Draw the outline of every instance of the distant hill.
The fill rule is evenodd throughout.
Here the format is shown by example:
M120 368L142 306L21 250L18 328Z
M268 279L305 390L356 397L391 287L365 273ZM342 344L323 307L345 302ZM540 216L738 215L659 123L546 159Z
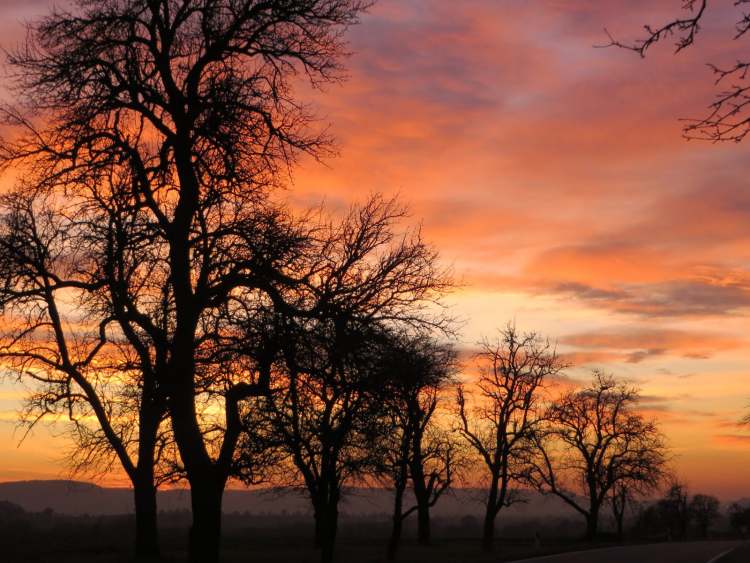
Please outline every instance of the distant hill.
M90 514L118 514L129 513L133 511L132 495L130 489L104 488L90 483L62 480L38 480L0 483L0 499L20 506L25 510L31 512L40 512L49 508L58 513L75 515Z
M56 513L74 515L110 515L133 513L132 490L124 488L107 488L84 482L60 480L45 481L24 481L0 483L0 500L15 504L30 512L39 512L50 508ZM311 511L309 501L299 492L291 491L230 489L225 492L223 508L225 513L275 514L292 513L307 513ZM390 514L392 498L390 491L382 489L361 489L349 489L342 505L342 513L360 516ZM434 515L449 517L473 515L479 517L482 511L481 492L475 489L459 489L441 500L434 509ZM571 510L555 497L543 497L534 493L528 493L528 503L515 505L508 510L507 517L529 518L542 515L551 516L571 516ZM189 510L190 502L188 490L165 490L159 492L159 510Z

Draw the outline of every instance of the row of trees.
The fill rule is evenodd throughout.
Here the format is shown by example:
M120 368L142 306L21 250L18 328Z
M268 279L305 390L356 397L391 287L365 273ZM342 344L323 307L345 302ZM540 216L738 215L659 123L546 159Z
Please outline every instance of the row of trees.
M452 323L440 301L452 282L418 229L400 231L406 212L396 201L375 196L338 218L323 211L299 213L275 197L287 171L302 153L319 158L330 152L330 138L316 129L308 108L294 96L294 83L304 75L316 87L340 78L344 31L371 4L365 0L79 0L69 11L57 10L30 27L27 42L8 56L17 103L3 108L6 130L0 149L0 163L16 175L16 187L0 199L0 310L3 316L1 360L21 380L33 382L25 414L28 425L47 417L68 418L75 443L74 462L81 468L120 465L133 485L136 514L136 553L143 558L158 556L156 489L165 481L185 480L191 492L190 562L211 563L219 558L222 495L229 478L254 483L293 476L311 497L322 561L332 560L343 485L376 477L394 487L394 526L390 552L395 555L403 520L416 511L421 541L429 541L429 511L459 475L466 447L483 461L489 481L484 545L490 549L497 513L519 499L514 491L521 483L558 496L586 518L589 537L595 535L601 506L611 497L620 505L658 480L664 460L662 440L655 427L636 412L637 392L599 373L587 389L573 390L551 402L545 392L565 367L550 344L509 327L496 343L486 343L481 356L485 369L476 388L458 388L456 402L449 400L456 367ZM404 506L409 488L417 504ZM453 424L440 410L456 412Z
M706 538L710 528L720 516L720 503L718 499L710 495L696 494L691 498L685 485L677 481L673 481L669 486L664 496L640 512L637 527L644 533L664 533L668 538L682 540L687 539L690 528L694 527L699 537ZM742 509L737 505L730 512L730 520L733 514L743 514ZM741 532L741 522L729 522L736 530Z
M611 501L620 536L627 505L634 497L652 492L665 477L667 457L663 438L654 424L637 412L638 394L636 389L596 371L589 386L565 392L550 402L544 392L552 383L559 383L565 366L548 342L542 340L535 334L520 335L509 325L497 343L485 342L480 358L485 362L486 368L477 385L480 401L470 410L463 388L458 389L460 432L486 465L489 484L484 523L483 545L491 550L497 514L503 509L522 499L511 486L520 484L558 497L585 518L586 537L591 540L596 536L602 508Z

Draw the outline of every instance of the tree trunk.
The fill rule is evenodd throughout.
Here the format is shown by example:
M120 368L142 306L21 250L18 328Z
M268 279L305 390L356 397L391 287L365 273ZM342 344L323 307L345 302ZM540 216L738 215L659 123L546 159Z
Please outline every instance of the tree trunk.
M149 560L158 559L160 555L158 541L156 489L153 483L153 479L138 479L133 482L136 525L135 556L139 560Z
M624 538L624 518L627 507L628 499L627 491L624 489L620 490L614 489L611 502L612 510L616 525L616 530L618 542L622 542Z
M486 512L483 525L482 548L484 552L492 552L494 548L495 530L495 516L494 511L488 505Z
M316 507L314 514L314 545L315 549L321 549L323 544L323 532L324 526L323 522L324 515Z
M185 468L191 491L192 522L189 534L188 551L188 562L193 563L218 563L221 532L221 508L223 492L226 481L226 469L217 466L211 458L205 446L203 434L199 425L195 404L195 392L192 375L195 371L194 359L188 355L176 354L174 363L171 367L172 380L178 380L177 384L172 387L169 399L171 420L175 438Z
M624 520L625 508L624 503L620 510L615 511L616 524L617 528L617 538L619 542L622 542L624 538L624 526L623 524Z
M429 545L431 538L430 515L428 499L417 499L418 506L417 511L418 523L418 543L422 545Z
M173 400L171 410L173 427L180 454L185 466L191 492L192 523L189 534L188 551L188 559L190 563L217 563L219 559L219 550L221 530L221 506L225 479L220 479L218 470L214 465L205 448L201 431L196 422L193 397L189 395Z
M431 536L430 525L430 505L429 507L431 493L426 482L426 477L424 471L424 461L422 453L422 441L423 433L418 424L417 427L412 433L411 440L411 459L409 463L409 467L413 490L417 506L417 531L418 543L422 545L426 545L430 543Z
M586 516L586 534L585 539L588 541L594 541L596 538L598 530L598 526L599 512L601 504L599 498L599 491L594 478L588 478L589 504L589 510Z
M223 491L223 487L217 486L212 479L199 479L191 481L191 501L193 517L189 535L189 563L218 563L219 557L221 530L221 510Z
M165 376L160 379L168 383L169 406L174 435L191 489L192 522L189 534L189 563L218 563L221 532L221 505L226 476L215 465L206 448L195 405L196 343L195 336L201 309L193 294L190 231L198 204L200 190L188 142L183 130L176 135L173 149L180 189L168 235L169 247L170 283L174 292L175 319Z
M391 535L388 546L387 557L390 561L394 560L400 544L402 534L403 522L403 518L402 514L403 510L403 500L404 486L398 486L395 491L394 508L392 519L392 528Z
M320 563L331 563L334 558L334 554L338 522L338 504L340 497L339 486L335 477L335 473L331 470L317 480L314 489L310 487L315 521L315 546L320 549ZM325 463L321 465L330 465Z
M132 480L133 487L136 525L135 550L135 557L139 560L151 560L159 558L157 507L157 490L154 477L156 438L162 414L161 408L157 407L150 379L144 380L144 393L142 405L139 412L139 429L138 460Z
M495 524L495 520L497 513L498 479L493 475L489 491L486 505L484 522L483 526L482 549L486 552L491 552L494 547Z
M334 559L334 552L337 533L338 515L337 507L333 504L329 504L323 508L316 524L316 532L319 534L318 539L320 543L321 554L320 559L321 563L332 563Z
M598 509L593 509L586 515L586 534L585 538L589 541L594 541L596 538L598 530Z

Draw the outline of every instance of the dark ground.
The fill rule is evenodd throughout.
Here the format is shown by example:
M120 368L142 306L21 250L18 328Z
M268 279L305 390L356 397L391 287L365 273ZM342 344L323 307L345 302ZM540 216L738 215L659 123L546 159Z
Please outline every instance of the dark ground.
M130 561L134 523L133 516L95 515L61 515L48 508L40 512L29 512L14 504L0 501L0 563L53 562L57 563L88 562L117 563ZM529 518L506 524L502 529L503 537L512 538L498 544L498 552L489 556L479 550L480 522L475 516L433 518L434 545L427 547L416 546L414 524L411 520L406 522L404 547L399 561L423 562L448 561L493 561L577 548L575 540L565 538L581 537L581 522L576 519L549 517L543 519ZM224 516L223 527L223 555L226 563L288 563L317 562L320 554L311 548L313 532L312 519L308 513L282 511L275 514L232 513ZM391 524L386 514L358 516L345 513L340 526L337 561L363 563L383 561ZM160 512L161 536L160 541L165 561L177 563L186 560L185 550L190 514L187 510ZM534 534L548 539L542 550L535 547Z
M0 560L4 563L89 563L131 563L131 522L126 518L105 521L78 522L76 527L56 525L47 529L25 530L6 524L0 526ZM478 539L437 539L428 547L418 546L412 538L405 541L397 560L406 563L495 563L548 555L565 551L577 552L591 547L572 540L548 540L538 547L529 539L499 541L495 553L489 554L481 552ZM262 529L247 528L227 531L223 544L223 562L231 563L317 563L320 555L311 548L310 538L305 534L290 535ZM707 563L710 558L737 543L717 542L662 543L650 546L633 546L600 552L575 553L560 559L558 563ZM340 540L337 551L337 562L342 563L384 563L385 536L366 538L366 529L358 535L348 530ZM166 563L180 563L186 560L184 549L186 534L185 528L165 528L161 538ZM749 563L746 550L738 555L720 563ZM621 549L638 557L614 557ZM545 559L545 563L557 563L556 559ZM597 548L609 548L600 543ZM606 560L599 556L607 552Z
M58 514L49 509L38 512L29 512L14 504L0 500L0 563L127 563L131 561L134 521L132 516L99 515L95 516ZM480 522L475 516L433 518L433 544L426 547L416 545L414 521L407 521L404 544L397 561L412 563L496 563L596 548L609 548L617 544L604 538L595 547L581 543L582 523L577 519L536 516L509 522L498 528L500 539L494 553L488 554L479 550ZM228 563L317 563L320 554L311 548L313 531L310 514L283 511L275 514L230 513L223 518L223 562ZM672 542L649 546L631 545L617 550L572 554L558 563L706 563L714 555L728 548L728 542L706 542L694 543ZM385 561L385 551L390 525L386 515L357 516L349 514L342 517L337 553L337 563L379 563ZM162 551L166 563L183 563L186 559L185 549L191 513L185 510L160 512ZM750 563L747 550L720 563ZM653 543L658 537L644 537L640 543ZM534 539L538 533L541 546Z
M411 563L483 563L509 561L554 553L564 550L577 550L586 547L581 545L554 543L538 549L531 544L513 543L508 544L498 543L495 553L488 554L481 551L477 540L450 539L446 540L435 540L431 546L417 546L413 541L406 541L396 560ZM77 545L72 542L41 538L33 544L16 545L0 557L4 563L46 563L52 561L56 563L131 563L129 546L94 538L83 538ZM234 540L224 541L223 558L224 563L318 563L319 553L310 548L310 541L273 539L253 543ZM346 539L339 542L336 560L340 563L385 563L383 540L367 541ZM185 554L180 548L165 540L165 563L180 563L186 560ZM587 558L580 561L595 561Z
M48 529L22 530L0 525L0 560L4 563L40 563L44 562L67 563L79 562L124 563L131 561L131 522L121 518L118 525L114 520L105 523L97 522L79 523L77 527L57 526ZM535 548L533 540L515 540L498 543L496 552L492 555L481 552L478 539L437 539L428 547L418 546L413 539L405 539L398 561L420 563L446 561L496 562L556 552L562 549L581 549L580 544L566 540L551 541L541 548ZM285 534L264 529L236 529L226 532L223 543L223 560L227 563L317 563L320 554L311 548L311 539L308 534ZM365 529L359 534L346 533L338 543L337 562L375 563L384 561L386 536L375 534L368 538ZM185 561L186 530L181 527L161 530L161 544L166 562L179 563Z

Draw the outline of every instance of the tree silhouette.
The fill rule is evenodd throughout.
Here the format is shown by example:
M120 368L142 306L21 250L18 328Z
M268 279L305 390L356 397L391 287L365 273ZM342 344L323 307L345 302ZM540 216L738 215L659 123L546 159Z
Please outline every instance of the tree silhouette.
M639 497L647 496L657 490L663 482L669 476L665 468L666 458L663 448L658 448L647 446L638 454L643 458L638 460L640 467L638 471L624 473L612 487L610 494L610 501L618 538L621 542L624 536L624 519L628 508L633 506Z
M635 500L635 493L627 483L617 483L612 486L610 494L610 500L612 511L612 515L615 521L617 537L620 542L624 537L624 519L628 508L633 506Z
M532 443L532 437L543 416L541 391L547 380L559 375L565 366L550 343L542 340L536 333L520 334L512 323L500 332L497 342L484 341L478 358L483 366L475 397L459 386L457 400L460 423L459 431L481 460L489 477L484 519L482 545L487 552L493 549L496 518L501 510L521 500L511 486L520 481L527 469L526 463Z
M674 538L682 540L686 539L690 523L693 515L690 510L689 503L689 498L686 485L678 481L674 480L669 486L663 498L659 499L656 506L658 512L667 528L670 538Z
M728 509L729 522L731 527L739 537L744 538L747 536L748 530L750 530L750 507L745 507L738 503L732 503Z
M219 340L213 332L215 313L238 293L262 292L260 271L267 274L288 256L269 256L255 247L258 237L259 198L264 190L279 183L278 176L302 152L324 155L330 139L312 129L310 112L293 97L292 79L301 72L316 86L339 77L343 30L370 4L365 0L239 0L104 0L100 2L78 1L71 11L57 10L30 27L26 44L8 56L21 109L5 108L6 121L18 127L19 135L2 143L0 154L6 166L24 167L38 188L52 190L64 182L66 195L79 195L93 205L130 217L118 223L117 236L127 240L145 236L146 260L128 263L117 294L126 305L116 319L131 347L139 347L132 329L146 335L164 361L154 364L156 387L165 394L174 437L191 491L193 519L190 535L190 561L208 563L218 559L222 493L231 468L239 432L238 403L262 390L254 385L242 385L240 373L218 394L228 415L219 427L204 418L210 410L202 406L201 391L210 386L212 374L225 372L200 368L201 347ZM147 278L162 289L148 300L138 283ZM96 188L107 175L127 180L110 184L114 191L101 193ZM203 393L203 399L217 400L213 393ZM41 118L41 126L28 116Z
M688 508L692 516L698 527L698 530L701 538L707 538L710 526L717 520L720 515L720 503L718 499L710 495L700 494L695 494L691 500Z
M446 387L451 384L456 367L456 356L451 346L437 343L433 335L420 334L415 337L408 335L395 335L386 347L382 360L382 367L388 387L385 399L384 426L380 437L382 456L380 461L383 477L394 488L394 506L391 535L388 547L388 558L394 560L400 543L404 519L417 512L418 539L423 545L430 541L430 510L453 483L460 468L460 456L457 445L451 433L440 427L435 415ZM404 508L404 496L410 482L416 503L409 508Z
M698 119L687 119L683 132L686 137L713 141L742 141L750 131L750 117L747 112L750 107L750 86L746 82L750 68L750 60L738 60L734 64L727 66L708 65L714 74L715 84L724 88L717 95L706 116ZM708 0L682 0L682 8L685 12L684 17L678 17L659 25L645 25L645 38L630 43L617 40L609 33L609 45L632 50L644 58L651 47L670 38L675 40L675 52L678 53L695 44L702 29L701 25L711 10ZM743 39L750 29L750 14L741 11L731 35L732 40ZM734 0L735 6L740 7L750 4L750 0Z
M280 297L285 305L274 308L280 317L273 340L278 346L268 391L262 398L274 441L295 468L309 495L314 511L316 544L321 550L321 562L332 561L338 525L338 508L344 484L362 479L376 468L389 377L396 377L382 367L384 356L393 331L448 330L450 321L429 310L451 283L444 272L437 267L435 252L422 241L419 230L398 238L393 228L404 216L404 210L394 201L375 196L361 206L354 207L340 223L329 222L314 230L315 236L305 253L306 263L303 283L287 287Z
M116 266L107 260L106 241L92 239L92 226L99 226L103 216L97 213L66 214L48 198L32 189L18 189L0 198L0 302L4 323L0 349L0 358L19 378L33 380L36 389L27 397L25 419L30 428L45 416L64 415L72 424L73 436L77 445L72 461L79 468L107 468L116 458L133 485L136 514L136 557L148 558L158 555L156 489L160 476L154 472L166 442L164 424L166 402L156 387L152 358L147 351L139 358L140 350L124 346L123 337L110 309L95 316L97 294L110 283L107 274ZM85 421L89 416L97 421L95 427Z
M586 539L593 540L597 534L600 510L615 485L633 480L637 481L651 475L654 466L661 466L665 461L663 439L655 424L635 411L639 391L600 372L595 372L591 384L583 389L566 393L552 404L545 416L548 422L534 434L536 455L531 458L531 466L525 478L544 494L554 494L582 515L586 521ZM585 503L578 498L579 493L583 495Z
M291 352L289 343L285 346L286 378L276 379L267 400L267 406L274 430L281 440L283 449L304 482L314 510L316 547L321 549L321 562L332 562L338 523L338 507L344 483L366 473L371 463L370 439L373 435L372 422L377 418L373 410L377 408L379 390L373 377L375 357L365 352L373 349L375 335L362 333L341 335L329 342L321 341L323 335L319 333L309 340L302 341L303 335L287 333L290 342L294 337L295 349Z

